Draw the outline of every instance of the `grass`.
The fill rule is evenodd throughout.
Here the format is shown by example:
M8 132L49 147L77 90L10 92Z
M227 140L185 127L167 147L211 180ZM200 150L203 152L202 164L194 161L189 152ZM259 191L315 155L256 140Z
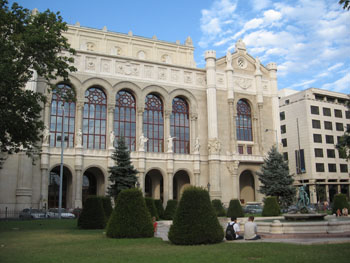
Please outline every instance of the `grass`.
M213 245L187 246L175 246L158 238L138 239L111 239L106 237L102 230L80 230L76 228L76 220L39 220L35 221L0 221L0 262L85 262L140 262L144 263L151 262L167 263L178 262L237 262L241 263L250 262L332 262L336 259L336 263L349 262L350 254L350 244L304 245L298 245L267 243L243 243L225 242Z

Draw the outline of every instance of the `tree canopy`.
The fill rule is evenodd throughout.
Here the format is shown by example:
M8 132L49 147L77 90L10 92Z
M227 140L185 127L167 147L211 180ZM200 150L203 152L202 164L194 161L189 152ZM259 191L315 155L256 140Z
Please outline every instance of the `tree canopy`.
M339 151L340 156L349 160L350 158L350 126L347 126L347 127L344 134L339 139L337 144L336 147ZM350 112L350 100L348 100L346 105Z
M33 12L14 3L9 8L7 0L0 0L0 105L0 152L7 154L24 150L30 155L33 151L38 149L38 143L41 137L40 133L44 128L44 124L41 119L42 106L45 101L45 94L34 91L25 89L26 84L33 80L34 71L39 75L43 82L47 83L50 91L56 87L50 82L58 78L68 81L69 72L76 71L75 67L71 65L74 61L71 55L76 54L62 33L68 29L66 24L58 13L54 13L49 10L41 13L34 11Z
M348 0L340 0L339 3L341 5L342 5L344 10L350 10L350 1Z

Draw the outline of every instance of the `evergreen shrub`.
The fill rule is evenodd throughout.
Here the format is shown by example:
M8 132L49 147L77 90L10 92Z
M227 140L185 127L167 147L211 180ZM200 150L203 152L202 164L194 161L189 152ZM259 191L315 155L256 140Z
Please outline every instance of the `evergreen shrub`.
M173 220L177 207L178 203L177 200L168 200L167 203L166 210L165 208L164 215L164 219L169 220Z
M164 211L163 204L162 200L158 199L154 200L154 201L157 211L159 218L163 219L164 215Z
M102 202L104 211L105 212L106 220L108 221L109 218L113 210L111 200L112 199L108 196L105 196L101 197Z
M222 216L226 216L226 212L222 204L221 200L217 199L213 199L215 200L212 200L212 204L216 213L216 215L221 217Z
M266 197L264 201L264 207L262 212L262 216L276 216L280 215L280 208L277 199L277 197L273 196L269 196L271 197Z
M336 213L337 209L340 209L341 212L343 208L347 208L349 211L349 203L347 202L347 198L345 194L336 194L334 197L334 201L332 211L332 213Z
M244 217L244 213L241 205L239 200L238 199L234 199L230 201L228 210L227 211L227 217Z
M124 190L118 194L116 205L112 213L107 225L106 236L112 238L135 238L154 237L154 231L150 213L149 213L144 199L140 190L135 188Z
M173 243L179 245L191 245L204 244L217 243L222 241L224 236L224 232L222 227L219 222L214 209L210 201L208 191L198 187L190 186L185 189L183 193L174 217L173 223L170 228L168 235L169 240Z
M159 220L159 217L156 206L155 205L154 199L150 197L145 197L145 202L149 212L151 216L151 218L154 217L156 217L156 220Z
M78 227L82 228L83 229L101 229L105 228L106 224L106 219L102 201L101 197L95 196L89 196L86 200L84 204L84 206L80 216L78 220Z

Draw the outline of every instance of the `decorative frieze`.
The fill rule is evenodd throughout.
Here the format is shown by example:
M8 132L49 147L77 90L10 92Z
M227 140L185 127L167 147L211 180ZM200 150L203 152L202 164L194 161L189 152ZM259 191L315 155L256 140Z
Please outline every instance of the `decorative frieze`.
M235 77L235 85L244 90L246 90L252 88L252 80L250 79L243 78L239 77Z
M104 73L110 73L111 71L111 60L101 59L101 67L100 71Z
M116 61L116 73L121 75L132 76L139 76L140 74L140 65L135 63L131 63L128 61L122 62L124 61Z
M184 82L188 84L192 84L193 79L192 78L192 72L185 71L184 74Z
M180 78L180 71L178 70L173 70L172 68L171 73L171 81L175 82L179 82Z
M158 79L161 80L167 80L167 72L166 68L158 68Z
M96 57L86 57L86 64L85 69L89 71L95 71L96 69Z

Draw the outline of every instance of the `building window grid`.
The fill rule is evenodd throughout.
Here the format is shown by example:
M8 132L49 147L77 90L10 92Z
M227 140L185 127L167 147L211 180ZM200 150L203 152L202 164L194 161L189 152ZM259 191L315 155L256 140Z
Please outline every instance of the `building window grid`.
M343 173L347 173L348 171L348 165L346 164L340 164L340 172Z
M332 130L333 129L332 126L332 122L328 121L324 121L324 128L327 130Z
M237 136L237 140L246 141L251 141L253 140L252 131L251 110L250 106L247 102L243 100L239 100L237 104L237 111L236 126L237 132L236 130Z
M114 132L117 139L121 136L125 137L125 142L129 149L129 151L135 151L136 143L136 102L134 96L130 93L124 90L122 90L117 93L116 98L116 105L114 113ZM117 146L115 141L115 146Z
M327 158L335 158L335 150L333 149L327 149Z
M342 118L342 111L337 109L334 109L334 114L336 118Z
M321 129L321 125L320 120L312 120L312 128L317 129Z
M333 144L334 142L334 137L331 135L325 135L326 139L326 143L329 144Z
M177 97L173 99L172 106L172 113L170 122L171 136L174 137L173 141L174 145L173 145L175 153L180 153L189 154L190 150L190 146L189 133L190 129L189 124L189 108L187 102L181 98Z
M315 164L316 166L316 172L324 172L324 163L317 163Z
M106 107L107 101L105 93L101 89L96 87L93 87L88 89L85 93L85 98L83 122L83 142L84 148L93 149L105 149L106 145Z
M336 130L339 131L344 131L344 128L343 123L336 123Z
M331 172L336 172L337 171L336 168L336 164L332 163L329 163L328 166L328 171Z
M245 154L244 153L244 146L240 145L238 147L238 153L241 155Z
M326 116L331 116L331 109L329 108L323 108L323 115Z
M315 157L321 157L322 159L323 155L323 149L321 148L316 148L314 149L315 155Z
M163 145L163 133L164 127L163 110L163 106L162 102L160 98L153 94L146 95L145 105L145 109L143 117L143 130L145 135L148 139L147 144L147 151L152 152L164 152Z
M319 107L317 106L311 106L311 114L318 115L319 115Z
M313 134L314 143L322 143L322 135L320 134Z
M61 141L57 137L62 135L62 119L63 115L62 106L64 102L61 96L56 92L58 91L53 91L52 99L51 103L50 122L50 147L61 147ZM65 144L65 147L70 147L68 148L74 147L75 118L75 102L65 102L64 107L64 119L63 124L65 135L68 139ZM62 95L66 95L67 93L71 93L71 87L65 84L58 84L57 87Z

